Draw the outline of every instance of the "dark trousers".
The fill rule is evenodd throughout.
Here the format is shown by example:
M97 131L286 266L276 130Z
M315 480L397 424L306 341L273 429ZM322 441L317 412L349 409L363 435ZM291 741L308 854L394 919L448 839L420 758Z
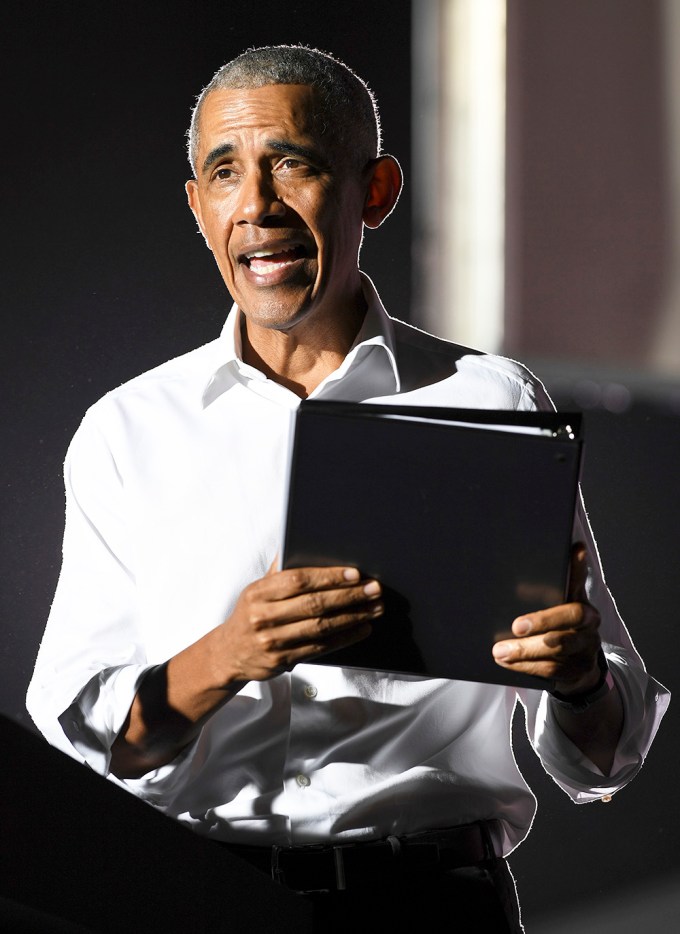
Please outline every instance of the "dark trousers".
M485 865L448 870L397 873L389 879L375 882L368 876L362 880L362 884L339 891L305 893L296 895L313 906L313 932L321 934L346 934L350 931L382 931L423 930L425 925L446 934L523 934L515 883L506 860L499 857ZM264 872L262 860L247 860ZM232 847L243 858L246 848ZM231 850L230 844L217 844Z
M397 931L430 929L453 934L517 934L522 931L514 883L505 861L501 860L492 869L468 868L426 875L404 875L392 884L332 893L300 895L314 904L314 930L326 934L347 934L347 930L388 930Z

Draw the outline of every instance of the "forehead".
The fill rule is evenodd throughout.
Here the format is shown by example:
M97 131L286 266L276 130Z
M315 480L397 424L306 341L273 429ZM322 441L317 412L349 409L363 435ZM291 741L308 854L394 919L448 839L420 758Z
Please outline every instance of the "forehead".
M290 85L277 84L254 88L224 89L212 91L205 99L201 108L199 129L202 151L214 145L217 140L229 141L241 135L261 132L278 136L318 138L318 99L313 87L306 85Z

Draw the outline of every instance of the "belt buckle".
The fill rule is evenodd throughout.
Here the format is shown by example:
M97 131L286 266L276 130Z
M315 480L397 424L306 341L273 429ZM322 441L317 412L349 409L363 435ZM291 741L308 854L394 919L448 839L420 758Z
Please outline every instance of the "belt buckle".
M301 894L330 891L330 887L321 887L300 889L290 885L286 879L285 868L282 864L285 860L286 854L291 854L294 860L293 854L302 855L327 853L332 854L333 867L335 880L335 890L346 890L346 877L344 861L344 851L348 845L334 845L330 847L324 844L309 844L302 848L295 850L289 847L273 845L271 857L271 876L274 881Z

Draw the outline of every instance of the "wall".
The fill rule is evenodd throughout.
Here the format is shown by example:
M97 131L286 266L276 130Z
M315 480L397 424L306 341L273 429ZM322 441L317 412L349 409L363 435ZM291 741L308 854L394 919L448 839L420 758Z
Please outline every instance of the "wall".
M669 7L659 0L507 0L507 109L506 352L527 362L543 379L560 409L584 411L586 446L583 486L606 574L622 615L649 669L672 691L678 683L675 661L680 645L676 621L680 587L674 568L680 549L680 510L677 494L677 464L680 453L680 366L661 365L658 348L668 312L680 317L680 306L667 303L675 253L674 125L678 88L669 81L669 53L678 43L669 33ZM525 753L518 736L518 757L541 803L532 833L513 861L532 934L560 934L567 931L630 934L643 930L671 930L670 917L678 918L680 867L673 831L680 817L667 768L679 758L676 712L673 701L648 759L637 779L609 804L574 807Z

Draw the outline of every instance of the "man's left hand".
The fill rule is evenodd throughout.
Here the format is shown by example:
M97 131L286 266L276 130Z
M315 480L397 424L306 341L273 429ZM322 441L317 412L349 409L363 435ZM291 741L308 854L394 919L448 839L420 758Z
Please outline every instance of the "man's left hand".
M500 641L493 646L493 654L497 663L507 669L555 680L554 689L563 694L586 692L601 678L596 656L600 646L599 630L600 616L596 609L588 602L586 592L587 567L585 546L578 542L572 549L568 602L521 616L512 622L512 633L517 638Z

